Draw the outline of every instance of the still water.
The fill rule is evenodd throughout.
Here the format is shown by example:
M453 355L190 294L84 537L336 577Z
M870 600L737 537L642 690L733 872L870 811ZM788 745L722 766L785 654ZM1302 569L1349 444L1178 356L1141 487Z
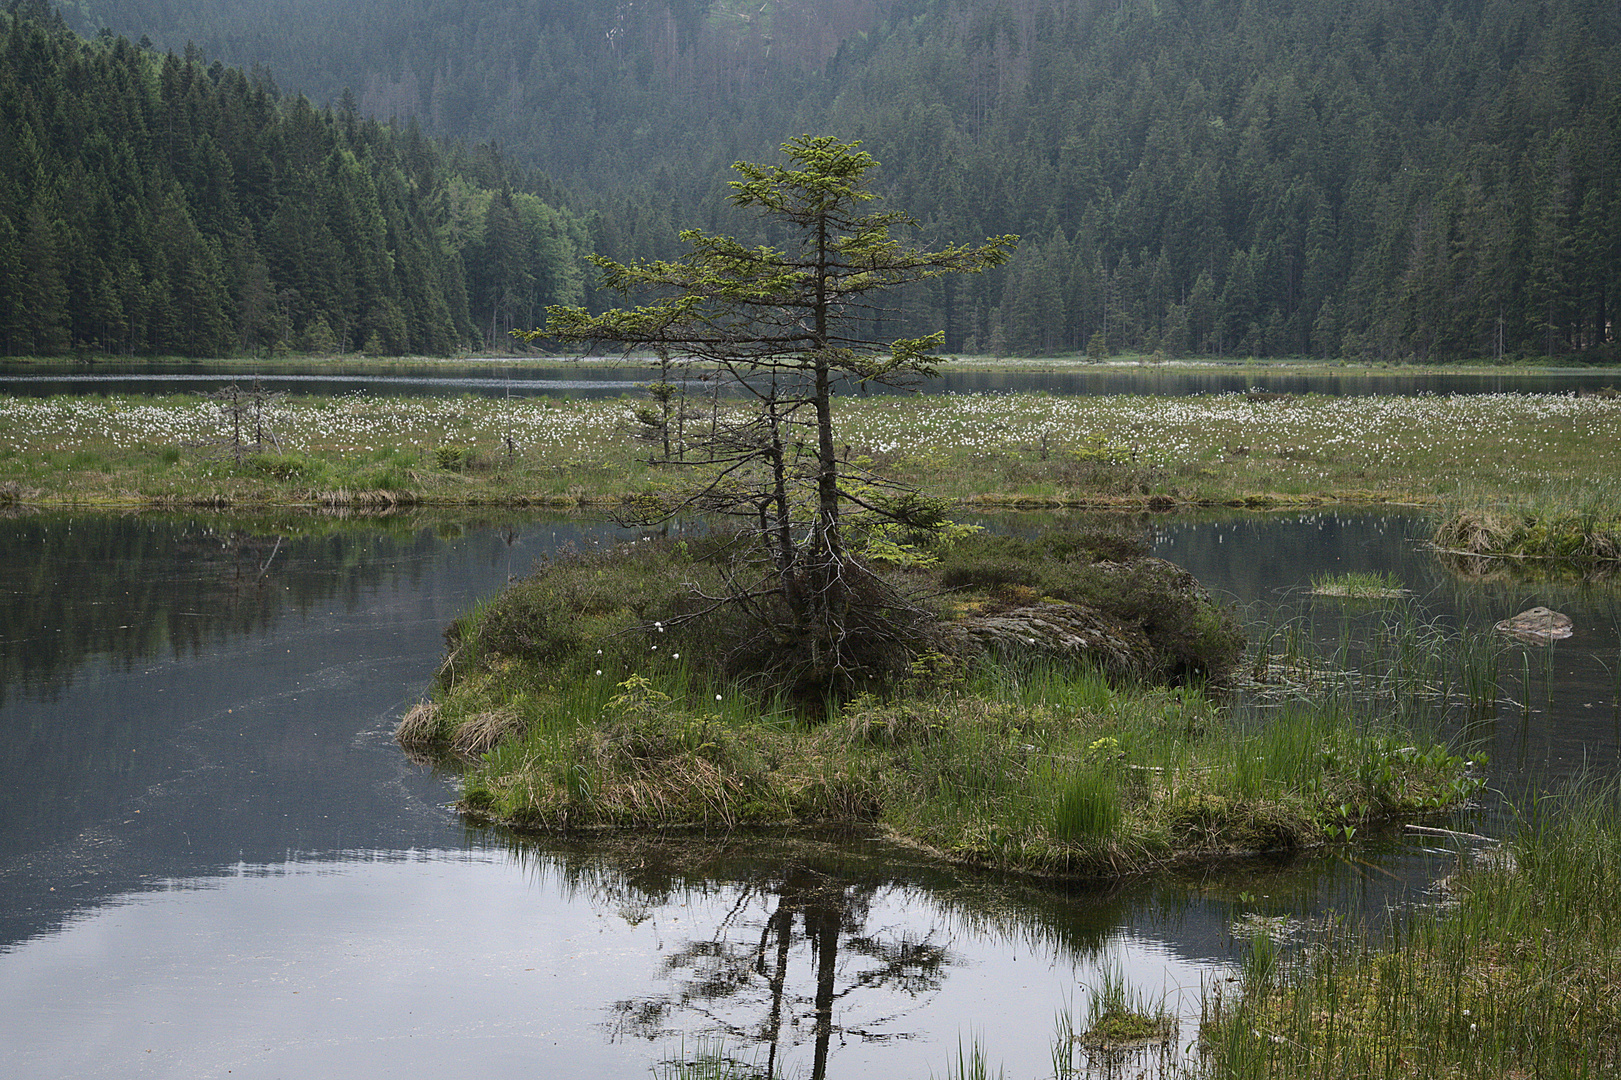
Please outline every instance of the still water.
M227 366L205 362L173 363L104 362L70 367L0 361L0 393L21 396L211 392L232 383L259 379L267 389L311 396L327 396L363 392L377 395L426 396L465 394L492 396L616 397L638 391L659 378L656 369L633 363L594 360L582 363L545 362L496 364L465 361L390 366L383 362L349 366L337 361L256 374L238 365ZM1310 372L1265 372L1214 363L1161 366L1115 363L1045 371L1006 371L945 365L938 377L922 381L918 388L927 393L1045 392L1057 395L1185 395L1235 393L1261 388L1271 392L1314 393L1331 396L1506 393L1588 393L1617 383L1613 369L1553 369L1530 373L1404 372L1400 369L1321 368ZM840 393L883 393L882 388L845 385Z
M1056 889L941 868L874 842L831 838L692 838L655 845L524 843L465 827L449 809L451 780L406 760L389 738L399 714L422 694L449 620L557 547L611 541L613 527L575 519L332 521L64 515L0 520L0 788L0 1075L24 1077L645 1076L700 1052L720 1052L791 1077L939 1076L972 1041L1011 1078L1051 1076L1054 1017L1066 1008L1084 1020L1086 996L1112 971L1184 1017L1176 1049L1193 1039L1201 989L1228 973L1248 918L1300 919L1416 898L1451 857L1397 837L1363 853L1381 872L1337 858L1308 859L1119 890ZM1295 606L1328 628L1340 617L1301 595L1314 574L1364 568L1395 571L1443 619L1492 619L1537 602L1562 605L1579 629L1526 669L1534 690L1473 735L1490 745L1497 786L1549 782L1583 768L1615 769L1616 605L1601 593L1458 581L1412 540L1417 524L1404 516L1318 514L1148 523L1159 550L1241 605Z

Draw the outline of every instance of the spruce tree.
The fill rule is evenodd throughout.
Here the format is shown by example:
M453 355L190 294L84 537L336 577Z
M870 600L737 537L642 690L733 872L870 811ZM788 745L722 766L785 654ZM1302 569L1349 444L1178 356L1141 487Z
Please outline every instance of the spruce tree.
M582 307L553 306L545 327L520 336L578 343L608 342L710 362L750 405L712 423L707 453L690 455L684 464L703 471L682 499L650 506L643 520L665 520L690 507L748 519L771 564L767 581L732 598L756 606L767 597L779 603L784 622L772 632L791 647L799 680L824 689L846 688L866 674L894 628L884 614L896 601L846 548L847 511L926 530L940 521L926 499L852 466L835 436L834 385L841 380L898 385L935 372L943 333L878 342L864 332L896 288L954 273L976 273L1005 262L1018 238L1001 235L974 246L923 250L901 244L891 230L916 224L905 212L867 210L874 197L866 178L877 163L855 143L806 134L781 146L789 165L736 164L742 178L729 184L732 205L759 213L784 246L746 246L733 238L690 229L680 234L690 251L682 259L625 264L597 257L607 287L649 302L593 316Z

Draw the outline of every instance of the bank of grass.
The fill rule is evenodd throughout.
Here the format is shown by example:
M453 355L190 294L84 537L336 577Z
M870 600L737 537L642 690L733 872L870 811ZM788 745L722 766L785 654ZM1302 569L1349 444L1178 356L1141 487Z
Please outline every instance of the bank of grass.
M282 399L265 408L260 429L235 427L218 405L193 395L154 398L127 396L30 399L0 398L0 502L18 505L185 506L604 506L661 483L661 476L636 463L636 448L614 435L617 413L594 402L542 399L511 401L476 398L374 398L366 395Z
M1546 798L1502 847L1471 848L1437 904L1411 914L1386 938L1340 925L1319 946L1287 961L1263 943L1253 952L1238 993L1208 1000L1203 1028L1207 1076L1237 1080L1268 1078L1551 1078L1613 1076L1621 1069L1621 923L1614 901L1621 884L1621 812L1614 783Z
M1506 494L1472 486L1448 503L1432 534L1432 542L1453 567L1476 575L1502 571L1505 563L1535 566L1538 572L1584 576L1612 574L1621 569L1621 477L1613 473L1589 474L1574 469L1569 478L1541 485L1536 491Z
M752 680L724 658L760 659L735 610L705 612L693 596L718 591L719 577L696 541L644 543L563 561L484 604L453 628L434 697L401 722L400 741L423 752L464 757L462 808L473 815L535 830L837 826L876 831L962 863L1059 876L1100 877L1138 873L1182 861L1307 847L1348 838L1365 822L1429 813L1466 801L1477 785L1461 757L1386 722L1347 696L1239 711L1212 698L1195 680L1167 687L1055 657L977 657L948 647L916 653L906 669L845 700L806 702L779 694L793 680ZM956 613L1021 603L1074 601L1080 594L1145 637L1144 675L1236 670L1240 658L1217 615L1200 631L1197 597L1174 619L1144 607L1119 571L1100 563L1090 584L1077 557L1063 573L1034 556L1038 583L965 582L961 575L1005 561L974 554L975 542L1003 557L1001 538L981 538L929 568L896 572L916 595L927 595L952 573L960 589L936 611L938 642L949 643Z
M1536 499L1571 476L1621 476L1621 399L1556 395L1325 398L1312 396L1056 397L1036 394L845 398L838 403L839 438L855 461L963 504L990 507L1172 506L1226 503L1259 507L1371 500L1436 505L1458 498L1462 479L1494 499ZM240 454L228 445L232 432L217 406L197 397L0 398L0 499L22 505L317 505L350 499L436 505L603 505L678 485L682 468L649 463L650 447L633 439L633 400L375 398L355 395L337 398L284 398L264 417L277 442Z

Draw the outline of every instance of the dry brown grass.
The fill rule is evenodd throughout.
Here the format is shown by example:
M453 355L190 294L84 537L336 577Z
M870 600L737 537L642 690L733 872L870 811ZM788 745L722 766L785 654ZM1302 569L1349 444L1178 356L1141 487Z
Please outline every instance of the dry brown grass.
M1517 523L1512 515L1499 510L1477 508L1453 512L1437 526L1433 539L1434 545L1451 553L1469 555L1485 555L1500 551L1516 531Z
M410 749L429 749L434 743L437 736L437 706L431 701L420 701L408 711L395 728L394 738L403 747Z
M451 739L451 747L459 754L470 757L476 757L483 754L507 737L521 734L527 726L521 717L509 710L494 709L475 713L460 723Z

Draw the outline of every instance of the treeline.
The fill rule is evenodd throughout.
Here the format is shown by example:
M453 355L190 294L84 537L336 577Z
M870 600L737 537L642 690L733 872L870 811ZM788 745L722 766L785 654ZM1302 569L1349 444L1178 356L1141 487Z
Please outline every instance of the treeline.
M876 184L925 221L925 244L1019 232L1022 251L1006 270L952 285L919 285L874 327L880 333L947 329L948 348L1012 354L1159 349L1170 355L1342 355L1393 360L1540 355L1613 358L1621 266L1621 15L1613 0L1018 0L409 0L380 7L351 0L72 0L75 25L153 34L173 49L190 39L231 63L269 63L283 82L334 103L351 87L359 114L415 120L437 134L489 141L555 177L595 212L589 244L614 258L671 254L681 225L748 234L724 200L730 162L769 159L780 142L804 131L857 139L884 165Z
M319 110L301 95L282 96L269 76L206 62L197 49L162 55L107 32L84 41L40 0L14 0L0 17L0 355L59 355L70 351L201 356L298 350L318 353L441 354L505 338L505 330L541 319L546 304L582 300L581 250L588 245L588 223L555 203L543 176L512 166L493 150L432 142L416 125L384 126L349 105Z
M1161 349L1170 354L1308 355L1438 359L1554 354L1614 358L1614 321L1621 283L1621 8L1594 0L1369 0L1363 3L1002 0L996 3L941 2L881 35L829 111L830 127L864 139L875 157L901 166L896 187L949 230L1023 233L1023 254L975 324L1014 352L1096 349Z

